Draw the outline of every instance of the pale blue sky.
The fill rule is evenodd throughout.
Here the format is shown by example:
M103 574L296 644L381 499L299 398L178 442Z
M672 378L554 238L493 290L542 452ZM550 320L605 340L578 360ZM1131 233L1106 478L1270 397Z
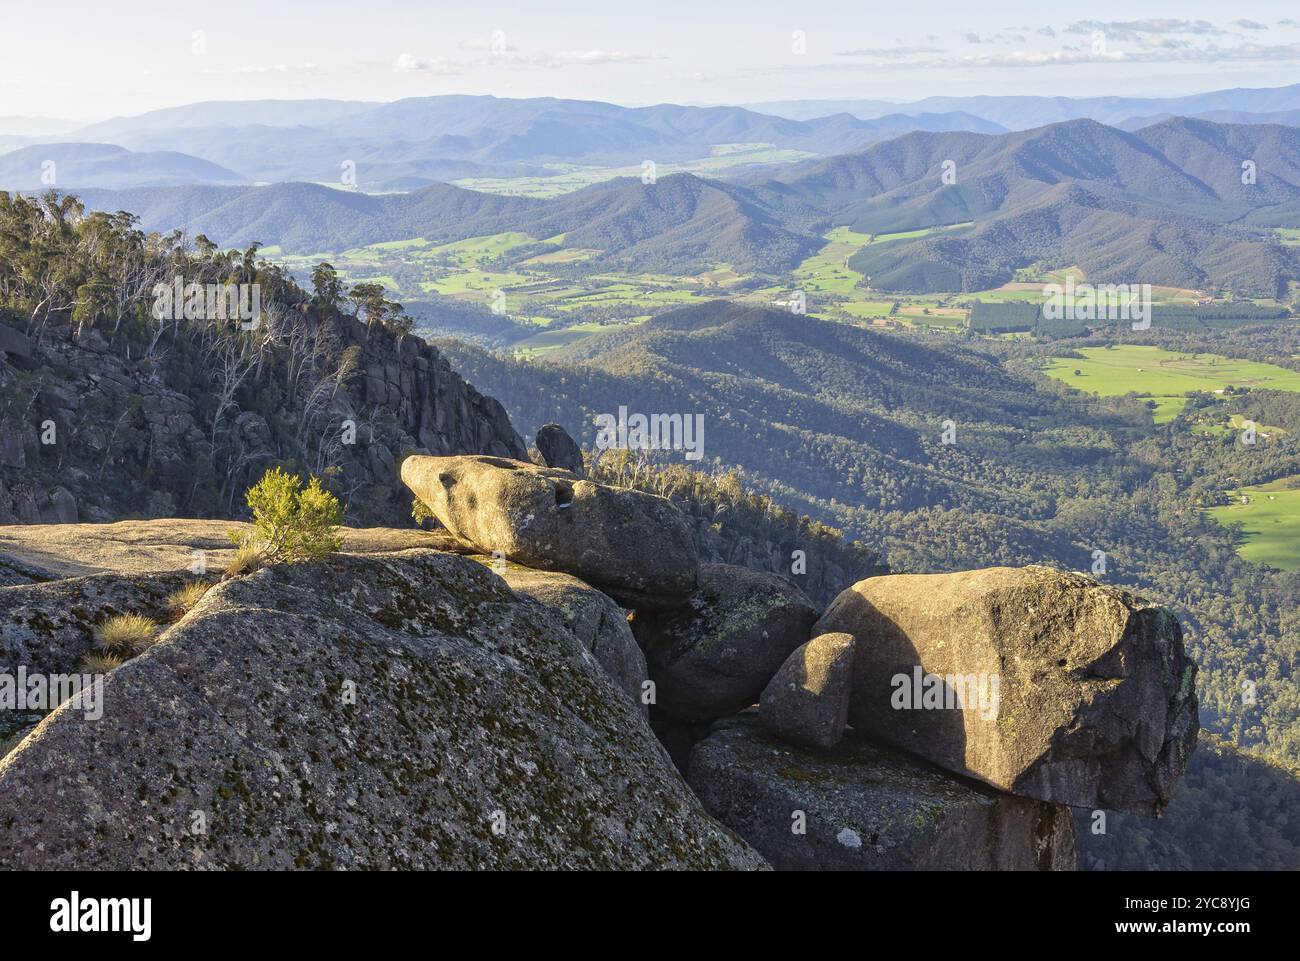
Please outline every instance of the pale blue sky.
M628 103L738 103L780 99L901 98L968 94L1167 95L1236 86L1277 86L1300 81L1300 15L1293 2L1022 2L1015 0L910 3L629 0L590 2L397 2L393 0L229 0L201 3L167 0L25 2L1 0L0 17L15 30L0 61L0 114L93 120L201 100L316 97L375 100L448 93L489 93L516 97L550 95ZM806 52L797 53L794 31L803 31Z

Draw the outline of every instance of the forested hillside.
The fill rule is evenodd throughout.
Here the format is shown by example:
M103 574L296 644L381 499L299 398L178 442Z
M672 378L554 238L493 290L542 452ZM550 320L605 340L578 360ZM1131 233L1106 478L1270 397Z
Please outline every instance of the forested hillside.
M1035 372L1047 349L1029 342L908 339L785 314L717 303L666 314L637 329L593 339L568 358L545 363L520 361L446 341L440 347L475 384L501 398L522 430L551 419L578 425L585 445L594 439L594 415L623 407L642 412L702 412L705 416L705 461L737 466L780 502L813 515L878 549L891 570L920 572L1048 562L1073 570L1094 571L1098 551L1105 554L1104 580L1131 586L1177 611L1198 665L1203 724L1233 745L1290 768L1300 764L1300 701L1293 680L1300 663L1300 627L1295 606L1300 574L1272 571L1244 561L1235 553L1235 535L1200 512L1229 486L1300 471L1300 414L1293 394L1262 391L1192 402L1176 424L1153 428L1143 399L1083 396ZM1212 866L1209 853L1195 851L1197 800L1223 806L1209 787L1200 794L1184 789L1186 797L1164 825L1125 821L1149 840L1181 831L1177 844L1195 866ZM1235 433L1190 432L1184 423L1210 404L1221 421L1235 414L1284 428L1253 449L1234 444ZM1228 783L1245 790L1257 762L1231 751L1198 761L1188 784ZM1272 357L1295 331L1254 329L1229 337ZM1300 836L1286 823L1272 834L1283 862L1300 867ZM1244 797L1228 806L1239 830L1249 831L1254 813ZM1260 773L1264 783L1291 786L1285 776ZM955 444L943 444L944 420L955 426ZM1186 341L1194 334L1164 331L1158 337Z
M441 356L409 331L410 318L374 290L346 292L328 268L319 271L312 295L256 256L256 248L224 253L200 237L192 248L177 235L145 235L128 215L88 214L71 198L23 199L0 193L0 524L115 520L130 517L230 517L243 510L242 493L271 465L324 477L358 523L406 522L410 502L394 489L397 463L412 450L521 456L524 448L498 404L465 384ZM261 310L247 320L209 316L203 290L210 285L258 292ZM196 312L156 311L155 284L170 288L177 279L200 289Z

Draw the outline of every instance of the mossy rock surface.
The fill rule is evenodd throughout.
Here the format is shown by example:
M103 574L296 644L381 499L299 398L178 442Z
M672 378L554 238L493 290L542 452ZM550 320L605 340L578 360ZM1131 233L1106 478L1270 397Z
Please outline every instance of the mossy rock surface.
M389 554L342 555L311 564L272 567L216 585L147 652L108 674L102 686L103 717L92 721L68 702L49 716L0 762L0 869L246 869L763 868L767 865L748 845L707 816L661 749L642 716L591 659L582 657L561 618L520 598L481 564L454 554L418 549Z
M130 613L141 614L161 622L171 619L166 598L188 580L183 574L129 574L99 574L0 588L0 672L13 674L22 666L28 674L55 674L78 670L81 659L93 649L96 626L111 616Z

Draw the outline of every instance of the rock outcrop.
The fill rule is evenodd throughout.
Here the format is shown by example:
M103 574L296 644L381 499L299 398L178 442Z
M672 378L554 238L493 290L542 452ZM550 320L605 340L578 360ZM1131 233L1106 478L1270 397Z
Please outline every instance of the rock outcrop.
M952 778L927 763L857 738L849 738L831 753L800 750L767 732L752 713L716 722L712 731L691 753L687 779L711 814L745 838L778 870L1074 870L1076 858L1074 823L1067 807L1005 795Z
M368 524L406 522L411 502L396 483L397 460L413 450L439 455L470 453L526 458L527 450L500 404L464 381L437 350L418 337L380 329L344 315L321 315L306 303L279 306L276 339L283 349L259 363L240 400L267 398L258 410L229 405L216 426L211 421L215 387L193 363L194 344L177 344L141 359L138 344L110 343L93 328L76 335L71 324L52 322L38 341L0 320L0 391L29 398L23 405L0 403L0 525L114 521L124 516L167 516L181 513L228 514L241 508L237 493L246 489L272 464L295 460L315 462L321 432L335 438L350 422L356 437L333 448L333 484L349 492L354 518ZM311 384L339 371L324 408L318 395L312 417L303 414ZM291 370L279 363L291 341L300 350L311 343L315 368L304 370L300 356ZM214 428L218 430L216 462L199 467L198 451L210 452ZM47 445L51 428L60 457L35 456Z
M504 458L477 456L443 457L411 456L401 463L401 479L454 537L484 553L497 554L524 566L568 573L581 578L627 606L674 603L695 589L699 563L688 526L682 513L665 498L579 479L571 473Z
M766 864L751 848L710 819L667 761L641 716L590 659L580 656L562 621L535 603L524 602L480 563L427 549L388 555L337 556L323 562L267 569L217 585L149 650L102 680L102 718L90 722L71 701L60 706L0 762L0 869L353 868L762 868Z
M196 576L221 571L234 553L232 534L239 538L251 534L253 526L243 522L195 519L126 520L110 524L26 525L0 526L0 574L7 570L16 582L29 583L101 573L133 574L186 572ZM340 531L344 552L355 554L386 553L415 547L463 553L463 547L444 532L409 529L343 527Z
M547 466L569 471L579 478L586 477L586 472L581 450L573 439L561 425L552 423L541 426L536 435L535 444Z
M819 610L797 588L778 576L727 565L704 565L700 568L699 586L686 603L669 610L637 610L632 628L646 655L650 678L655 684L656 706L679 721L710 721L753 705L766 685L793 650L808 640Z
M818 623L817 631L851 633L858 642L849 717L852 725L957 773L973 776L1007 792L1048 801L1151 815L1162 813L1195 745L1198 723L1194 665L1185 654L1180 626L1173 614L1088 578L1043 567L999 568L940 575L895 575L865 579L841 594Z
M769 731L793 744L820 749L831 749L843 736L847 723L855 644L851 634L822 634L802 645L792 653L763 690L760 699L760 720Z
M507 563L495 563L494 569L516 593L539 603L560 617L583 651L591 654L643 715L648 713L642 690L648 675L645 660L628 623L626 612L607 596L578 579L567 574L534 570Z

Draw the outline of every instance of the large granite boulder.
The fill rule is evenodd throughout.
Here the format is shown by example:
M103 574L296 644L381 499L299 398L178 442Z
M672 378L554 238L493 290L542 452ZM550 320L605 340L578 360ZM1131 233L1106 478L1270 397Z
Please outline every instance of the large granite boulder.
M551 423L542 426L537 432L535 440L536 446L547 466L569 471L581 478L587 476L581 450L573 439L561 425Z
M1074 822L1067 807L1002 794L954 778L930 765L852 734L831 753L796 749L765 730L752 712L715 722L712 732L692 750L687 778L709 812L749 842L778 870L1074 870L1076 859Z
M765 686L793 650L808 640L819 611L800 590L779 576L730 565L702 565L698 588L685 604L670 610L636 611L632 628L646 655L658 707L676 719L695 722L712 720L735 712L755 703Z
M515 593L540 603L560 617L583 651L590 654L643 715L648 715L647 704L643 696L643 686L648 678L645 660L628 623L626 612L607 596L579 579L563 573L539 571L507 563L493 566Z
M753 850L709 818L663 754L643 718L591 659L580 656L561 619L515 595L502 580L469 558L415 549L389 555L337 556L321 562L268 568L215 586L147 652L108 674L101 684L102 718L91 721L66 701L0 762L0 869L441 868L760 868L766 865Z
M673 602L692 592L699 568L696 550L685 515L665 498L579 479L569 472L502 458L482 456L432 457L414 455L401 464L402 480L452 535L483 552L499 554L526 567L561 571L579 577L631 608Z
M767 730L792 743L806 747L829 749L837 743L844 733L847 723L855 642L851 634L833 633L821 635L802 645L792 653L764 689L760 697L760 718Z
M989 569L938 575L894 575L865 579L842 593L821 618L817 631L852 633L857 642L849 723L955 772L972 776L1010 793L1055 802L1151 815L1162 813L1195 745L1198 723L1194 665L1186 655L1178 620L1169 612L1082 576L1043 567Z

